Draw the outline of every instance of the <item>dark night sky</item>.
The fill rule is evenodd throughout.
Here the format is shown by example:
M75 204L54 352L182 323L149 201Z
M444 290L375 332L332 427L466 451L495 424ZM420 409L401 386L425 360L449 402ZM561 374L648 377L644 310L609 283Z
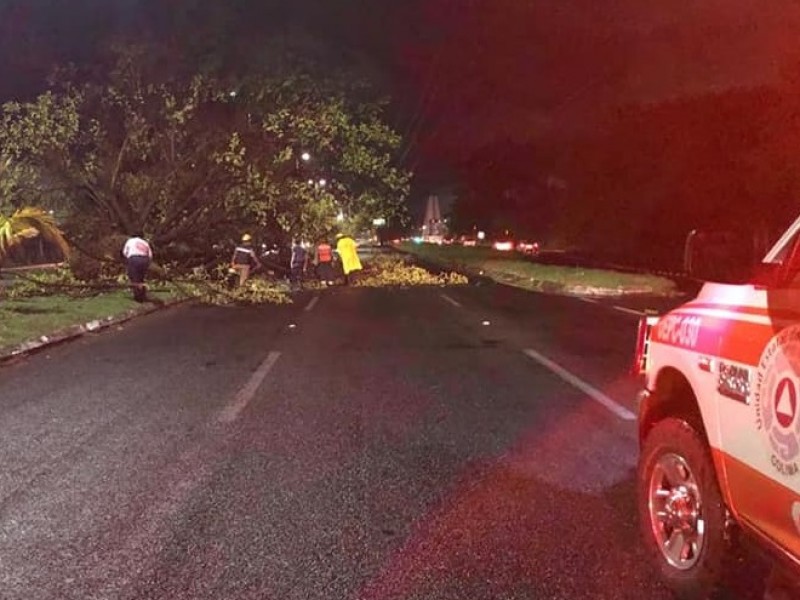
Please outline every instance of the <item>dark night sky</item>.
M602 118L603 111L616 104L646 102L775 81L800 53L800 5L792 0L651 0L383 0L234 0L225 4L193 0L0 0L0 98L36 92L53 63L68 60L89 62L104 40L115 33L169 35L186 31L199 42L208 32L208 23L225 22L225 36L267 37L282 30L305 29L331 44L330 61L360 55L382 86L394 95L397 127L417 141L409 157L425 156L430 160L454 159L478 146L510 140L523 142L541 131L579 127Z
M439 152L455 152L466 146L508 140L524 141L535 131L578 126L602 117L603 111L617 104L650 102L778 81L782 68L800 69L798 64L800 4L787 0L764 3L757 0L658 0L647 2L632 0L573 0L558 2L506 0L475 0L438 15L440 26L448 31L436 72L446 74L441 85L432 82L434 128L447 132L438 145ZM433 0L444 6L456 4L448 0ZM436 128L437 116L442 127Z

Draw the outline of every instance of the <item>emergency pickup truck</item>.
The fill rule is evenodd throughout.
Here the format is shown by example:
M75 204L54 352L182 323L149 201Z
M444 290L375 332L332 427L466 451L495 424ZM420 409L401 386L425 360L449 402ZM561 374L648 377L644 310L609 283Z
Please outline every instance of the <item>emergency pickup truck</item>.
M800 219L796 220L744 284L705 283L695 299L662 316L644 318L640 324L634 369L644 375L644 389L639 396L639 439L638 500L642 535L664 579L679 598L705 599L725 580L733 550L741 540L755 540L770 558L772 572L767 585L767 598L800 598L795 587L800 580Z

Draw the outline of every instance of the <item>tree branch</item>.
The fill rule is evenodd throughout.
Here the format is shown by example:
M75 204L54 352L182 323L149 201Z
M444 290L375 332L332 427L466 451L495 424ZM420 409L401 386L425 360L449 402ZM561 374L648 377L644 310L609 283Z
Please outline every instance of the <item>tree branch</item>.
M202 203L182 217L179 224L170 229L169 233L159 237L159 242L164 243L168 243L180 238L188 232L206 211L213 211L216 207L214 204ZM244 182L243 178L232 185L226 186L224 192L220 190L217 196L219 202L224 199L225 194L233 190ZM181 216L179 212L177 217Z
M115 189L124 154L127 148L130 137L130 133L127 133L120 147L115 163L114 169L113 169L109 184L109 189L113 195Z

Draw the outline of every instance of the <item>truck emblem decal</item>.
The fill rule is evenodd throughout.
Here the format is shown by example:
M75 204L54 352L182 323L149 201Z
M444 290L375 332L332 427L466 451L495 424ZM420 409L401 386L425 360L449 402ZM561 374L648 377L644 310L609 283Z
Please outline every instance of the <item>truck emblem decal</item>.
M796 476L800 470L798 459L800 455L800 420L798 416L798 383L800 379L800 326L793 326L783 330L773 337L767 345L759 362L756 380L755 408L756 424L770 454L770 463L777 472L785 476Z
M719 361L718 383L717 388L720 394L727 397L746 404L750 404L751 382L751 377L750 370L746 367L738 366Z
M775 412L779 425L787 430L792 424L796 415L797 395L795 385L792 379L786 377L781 380L775 393Z

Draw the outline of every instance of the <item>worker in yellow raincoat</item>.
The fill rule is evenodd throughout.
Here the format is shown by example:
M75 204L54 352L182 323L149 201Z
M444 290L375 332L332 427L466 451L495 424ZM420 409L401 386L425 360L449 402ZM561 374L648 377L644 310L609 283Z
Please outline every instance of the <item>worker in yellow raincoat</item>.
M344 276L345 286L351 283L353 273L362 269L362 266L357 251L357 245L353 238L347 235L341 234L337 234L336 239L336 250L341 260Z

